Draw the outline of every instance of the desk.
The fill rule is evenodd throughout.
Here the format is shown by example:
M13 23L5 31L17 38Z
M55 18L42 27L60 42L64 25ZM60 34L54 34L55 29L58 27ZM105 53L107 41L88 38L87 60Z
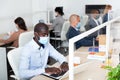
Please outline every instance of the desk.
M107 70L101 68L101 65L104 64L100 61L96 60L92 61L95 63L92 65L87 65L90 67L88 68L84 71L77 74L75 74L75 79L73 80L106 80L106 78ZM88 47L81 47L80 49L76 50L74 54L76 55L74 56L80 56L82 63L87 61L87 57L88 53L87 50L88 52ZM37 77L33 77L31 80L54 80L52 79L51 79L47 77L47 78L43 76L42 77L44 79L41 79L41 77L42 76L35 76ZM61 79L64 80L68 80L68 78L64 78L66 79Z

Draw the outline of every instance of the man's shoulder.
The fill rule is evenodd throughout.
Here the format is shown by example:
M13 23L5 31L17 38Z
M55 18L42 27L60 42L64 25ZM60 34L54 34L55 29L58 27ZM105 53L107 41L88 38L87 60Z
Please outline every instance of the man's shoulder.
M32 47L29 43L24 46L23 47L22 51L22 55L26 56L30 56L33 51L33 48Z
M89 22L93 22L94 20L95 19L91 18L90 17Z
M24 45L23 48L24 49L26 49L31 50L32 46L32 41L30 41Z
M72 33L73 34L77 32L77 30L71 26L70 26L69 30L71 34Z
M71 26L70 25L69 30L73 30L75 29Z

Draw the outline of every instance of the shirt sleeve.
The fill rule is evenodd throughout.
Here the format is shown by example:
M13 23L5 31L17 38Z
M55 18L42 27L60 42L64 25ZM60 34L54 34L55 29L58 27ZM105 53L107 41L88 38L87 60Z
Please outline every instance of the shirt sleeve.
M52 23L53 29L58 23L58 19L56 19L58 18L54 19L53 24Z
M50 49L50 53L49 53L51 57L55 59L55 60L60 62L61 64L66 61L67 61L65 57L61 54L50 44L49 45Z
M29 68L30 58L30 51L23 49L23 53L22 51L21 55L19 68L19 72L21 79L25 79L23 78L27 79L32 78L32 77L40 74L45 72L45 69L43 68L34 69L34 70L29 69L30 67ZM27 49L29 49L28 47Z

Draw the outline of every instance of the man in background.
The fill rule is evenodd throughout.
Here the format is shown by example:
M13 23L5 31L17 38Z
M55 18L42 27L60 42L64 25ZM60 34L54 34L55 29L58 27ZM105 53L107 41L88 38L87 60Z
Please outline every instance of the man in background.
M98 21L99 17L100 17L99 12L97 9L93 9L93 11L92 9L87 23L85 26L86 31L87 31L98 26L99 24L100 26L100 22ZM90 37L95 38L99 35L100 31L97 31L88 36L92 36Z
M50 36L54 37L57 36L55 37L60 37L61 32L63 24L65 20L63 17L64 13L62 9L63 8L57 7L55 9L55 17L56 17L53 21L52 27L53 25L53 30L51 32Z
M68 40L80 34L81 34L80 29L81 26L80 19L79 15L73 14L72 14L69 19L70 23L70 27L66 35L66 36ZM92 39L91 41L89 37L86 37L80 40L75 43L76 49L82 46L92 46Z

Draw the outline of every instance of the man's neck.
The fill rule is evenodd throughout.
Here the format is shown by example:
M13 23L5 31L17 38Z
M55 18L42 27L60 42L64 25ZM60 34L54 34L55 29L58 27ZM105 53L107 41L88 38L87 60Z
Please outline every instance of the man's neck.
M71 27L75 28L75 25L71 24Z

